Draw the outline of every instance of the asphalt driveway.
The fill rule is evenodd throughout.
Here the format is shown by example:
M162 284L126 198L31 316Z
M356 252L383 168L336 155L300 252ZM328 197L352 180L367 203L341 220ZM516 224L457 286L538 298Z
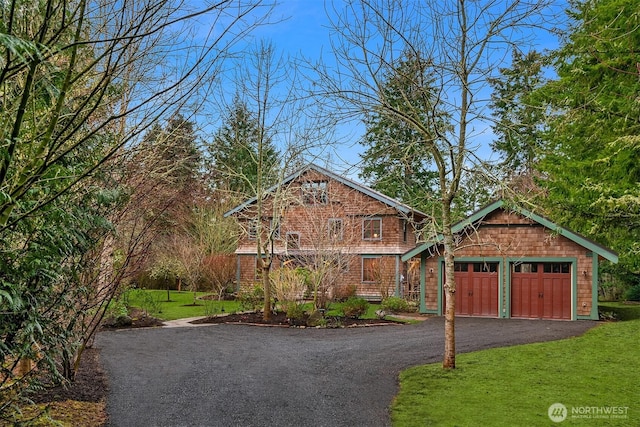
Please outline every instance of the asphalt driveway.
M347 329L300 329L274 328L239 325L210 325L198 327L141 329L100 332L95 345L101 350L101 360L108 374L110 387L107 406L111 426L125 427L168 426L390 426L388 409L398 390L397 378L400 371L411 366L440 361L443 355L443 318L431 318L419 324ZM566 322L499 319L459 318L456 324L457 353L525 343L554 340L581 334L598 323L589 321Z

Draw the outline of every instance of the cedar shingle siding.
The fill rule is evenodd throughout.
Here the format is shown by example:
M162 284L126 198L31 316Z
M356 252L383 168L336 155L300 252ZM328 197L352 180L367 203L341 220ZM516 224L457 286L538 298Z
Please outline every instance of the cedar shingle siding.
M310 165L285 179L278 189L286 191L285 203L280 203L277 211L282 213L278 237L274 242L273 251L276 256L273 268L289 261L298 265L311 265L317 262L321 254L340 254L340 260L325 261L339 266L331 280L336 290L355 287L357 295L377 301L386 294L418 298L422 313L443 314L443 263L441 241L417 244L415 224L424 220L426 215L382 194L314 165ZM456 297L459 314L484 316L565 319L597 319L598 262L603 259L617 263L617 254L540 216L516 207L508 208L503 201L496 201L454 226L458 245L455 255L460 281ZM237 279L240 286L256 285L256 237L246 233L240 241L236 252L238 259ZM245 230L252 230L251 224L257 221L254 198L229 211L226 215L235 215ZM275 200L267 198L263 223L267 226L275 221L268 204Z
M403 273L403 264L400 260L401 255L416 245L415 229L405 218L423 219L424 215L412 210L399 202L315 166L310 166L287 182L286 197L279 232L280 238L274 242L274 253L279 256L272 267L276 267L288 259L295 258L308 261L315 254L328 251L341 253L343 266L335 281L336 287L355 286L357 295L378 301L381 296L380 284L363 281L363 258L379 257L394 270L384 278L387 294L401 293L400 278ZM237 248L238 264L237 278L241 287L257 283L256 272L256 240L245 233L241 239ZM255 205L249 201L242 208L231 211L243 225L248 230L250 222L256 220ZM379 236L364 236L363 224L372 220L380 221L382 227L373 229ZM286 235L299 235L299 247L294 248L287 244ZM265 225L272 221L272 214L263 219ZM341 224L339 233L335 233L336 222Z
M617 262L617 254L577 234L556 225L544 218L523 210L509 210L499 201L491 205L478 215L454 227L459 242L455 257L457 263L497 263L498 267L494 279L497 283L498 312L491 312L491 316L561 319L597 319L597 272L599 258ZM423 244L403 256L403 261L415 256L422 261L424 268L424 292L421 298L421 310L427 313L442 314L443 294L442 288L443 270L442 246L435 244ZM513 280L521 269L514 266L524 264L529 268L540 268L540 275L532 279L550 277L546 286L535 284L524 297L521 288L516 288ZM456 298L470 298L475 292L469 284L462 296L456 294Z

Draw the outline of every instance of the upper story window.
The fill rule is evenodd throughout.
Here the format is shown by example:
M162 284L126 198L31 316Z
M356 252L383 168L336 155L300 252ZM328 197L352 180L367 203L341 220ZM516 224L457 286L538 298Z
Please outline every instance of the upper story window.
M405 219L401 219L401 224L403 240L405 243L408 241L408 223Z
M382 240L382 218L368 218L363 220L363 240Z
M270 231L272 235L272 237L278 239L281 237L280 230L280 222L272 218L270 221Z
M302 200L305 205L328 204L328 183L325 181L319 181L317 182L306 182L302 183L301 192L302 190Z
M258 226L259 225L257 220L253 219L248 222L248 227L247 231L249 239L254 240L257 238Z
M286 246L287 250L298 249L300 248L300 234L296 232L290 232L286 234Z
M331 240L343 240L343 223L342 219L332 218L328 220L328 238Z

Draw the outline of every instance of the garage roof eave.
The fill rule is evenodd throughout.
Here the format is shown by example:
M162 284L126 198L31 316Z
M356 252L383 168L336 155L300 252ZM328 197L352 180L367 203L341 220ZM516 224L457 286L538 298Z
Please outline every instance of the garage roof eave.
M577 233L553 223L551 220L522 208L509 204L508 207L504 200L500 199L481 209L471 215L467 218L455 224L452 228L454 234L460 232L465 228L476 223L495 210L504 207L520 214L540 224L558 234L563 236L603 258L613 263L618 263L618 254L615 252ZM409 251L402 255L401 260L405 262L434 246L442 242L443 238L441 234L434 241L424 243Z
M420 245L408 251L401 256L402 262L406 262L412 258L419 255L434 246L442 240L439 237L438 242L427 242Z
M515 209L523 215L537 222L556 233L563 236L589 250L603 258L613 263L618 263L619 259L618 254L614 251L607 248L593 241L588 238L561 226L558 225L546 218L523 209Z

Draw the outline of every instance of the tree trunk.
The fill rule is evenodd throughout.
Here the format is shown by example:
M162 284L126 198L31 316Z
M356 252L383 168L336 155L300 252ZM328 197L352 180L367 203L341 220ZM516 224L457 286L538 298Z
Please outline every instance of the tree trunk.
M445 340L443 364L443 368L448 369L454 369L456 356L455 345L455 307L456 303L455 294L456 290L455 275L455 268L454 245L453 236L451 228L451 221L450 210L445 207L443 211L444 258L445 264L445 280L444 289L446 297L445 316Z
M271 321L271 291L269 271L270 269L270 263L264 262L263 260L262 273L262 277L264 294L264 298L263 321Z
M456 352L455 347L455 282L452 290L449 277L453 276L453 272L449 272L445 261L445 267L447 277L445 285L446 304L445 309L445 342L443 364L443 368L450 369L454 369L455 367Z

